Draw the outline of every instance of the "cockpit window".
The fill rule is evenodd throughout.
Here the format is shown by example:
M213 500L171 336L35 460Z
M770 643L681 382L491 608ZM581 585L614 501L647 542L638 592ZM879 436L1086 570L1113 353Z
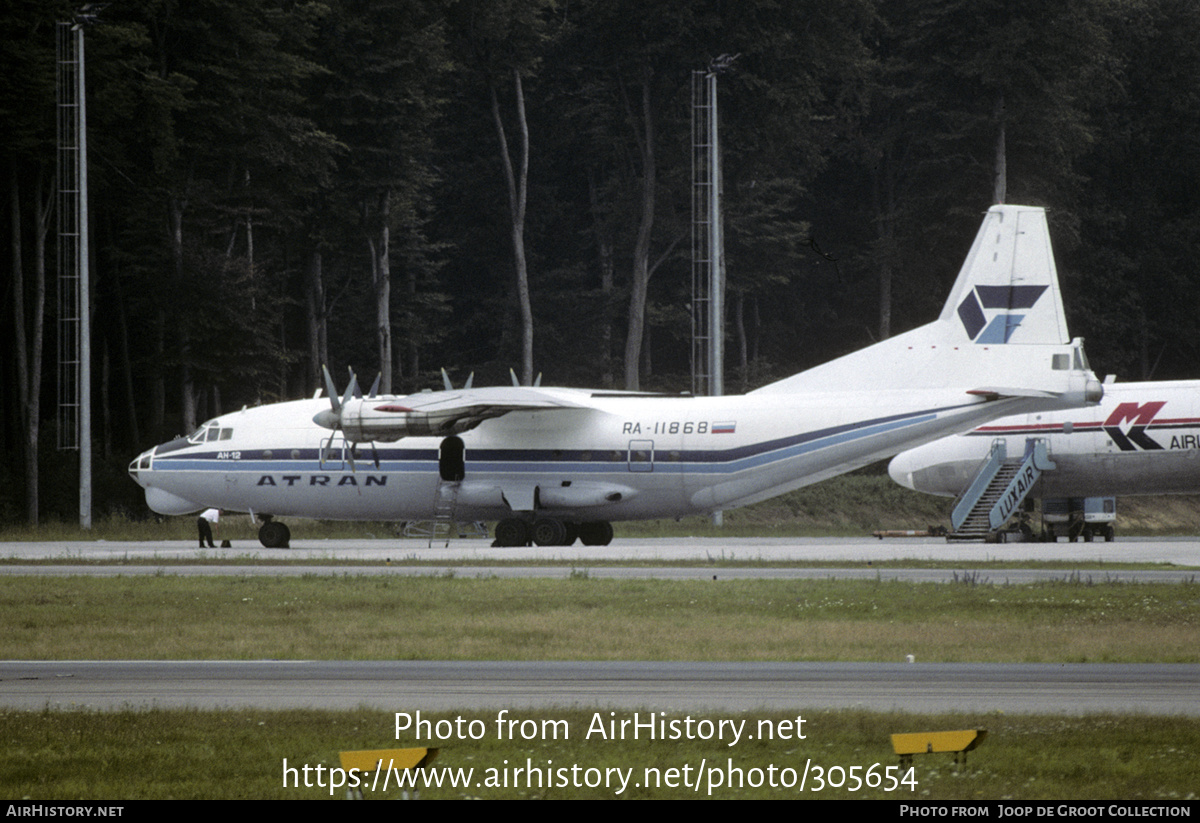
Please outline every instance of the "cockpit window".
M232 438L232 428L226 427L221 427L215 424L215 421L211 421L203 426L187 438L189 442L197 444L207 442L212 442L220 440L228 440Z

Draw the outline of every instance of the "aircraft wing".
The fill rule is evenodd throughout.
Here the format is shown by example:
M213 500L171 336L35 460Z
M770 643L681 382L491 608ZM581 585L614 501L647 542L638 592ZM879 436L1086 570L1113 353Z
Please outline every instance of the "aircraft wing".
M401 397L383 397L350 399L342 403L340 411L320 412L313 421L329 429L341 429L345 437L352 442L393 441L408 436L446 436L468 431L483 422L515 411L542 412L570 409L589 408L584 404L550 391L525 387L484 387L486 388L423 392Z

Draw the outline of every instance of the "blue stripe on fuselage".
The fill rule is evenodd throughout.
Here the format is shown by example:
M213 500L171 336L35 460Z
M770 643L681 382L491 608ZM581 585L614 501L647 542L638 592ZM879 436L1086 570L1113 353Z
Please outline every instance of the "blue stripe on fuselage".
M675 450L656 446L654 462L664 470L676 469L681 472L733 473L934 420L942 413L972 406L975 402L957 406L875 418L727 449L701 449ZM468 448L468 463L473 471L527 473L551 470L584 473L607 473L627 461L627 449L500 449ZM320 449L296 449L296 456L283 459L263 459L264 452L273 450L240 450L240 459L218 459L216 455L230 451L225 449L196 454L155 455L154 470L268 472L274 474L289 472L349 472L349 464L341 459L320 461ZM388 448L361 446L356 452L356 469L363 471L425 470L438 459L437 450L426 448ZM377 456L380 466L374 467Z

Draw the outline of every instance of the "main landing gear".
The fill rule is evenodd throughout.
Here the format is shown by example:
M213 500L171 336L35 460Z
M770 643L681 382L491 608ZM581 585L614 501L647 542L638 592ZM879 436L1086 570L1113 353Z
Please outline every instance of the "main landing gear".
M566 522L553 518L539 518L531 522L516 518L508 518L498 522L495 529L495 546L502 547L528 546L531 542L541 546L572 546L577 539L585 545L592 546L608 545L613 537L613 528L608 521L597 521L584 523Z
M266 548L289 548L290 542L290 530L285 523L273 520L269 515L262 516L265 521L259 530L258 535L261 544Z

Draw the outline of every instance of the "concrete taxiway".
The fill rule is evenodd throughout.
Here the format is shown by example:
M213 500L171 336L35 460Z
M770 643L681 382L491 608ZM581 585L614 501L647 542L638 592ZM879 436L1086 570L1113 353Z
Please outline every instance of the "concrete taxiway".
M890 538L881 540L866 536L845 538L725 538L721 537L619 538L607 547L538 547L496 548L483 538L455 538L444 547L441 540L429 545L427 540L393 538L321 540L293 539L289 549L266 549L253 540L239 541L229 549L202 549L187 541L0 542L0 558L12 561L53 559L58 561L152 563L156 560L175 562L202 557L209 561L224 559L367 561L391 564L445 562L486 566L494 562L521 562L533 566L541 562L581 564L607 562L669 563L688 562L733 565L737 563L831 561L856 565L897 560L953 562L957 563L1055 561L1086 563L1168 564L1200 570L1200 538L1120 538L1113 542L1006 543L1002 544L949 543L943 538Z

